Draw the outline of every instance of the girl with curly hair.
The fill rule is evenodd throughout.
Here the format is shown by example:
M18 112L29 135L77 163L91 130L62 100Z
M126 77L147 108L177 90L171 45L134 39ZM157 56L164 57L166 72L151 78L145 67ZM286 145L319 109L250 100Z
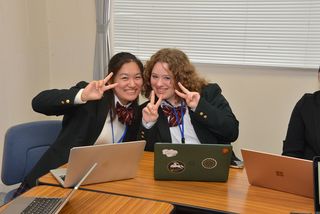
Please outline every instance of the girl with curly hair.
M151 100L142 105L142 124L139 131L138 138L147 140L146 150L153 151L155 142L164 142L194 144L229 144L237 139L238 135L238 128L239 124L227 101L221 93L220 87L216 84L209 83L199 76L195 68L190 61L185 53L178 49L164 48L155 53L146 63L144 71L144 82L143 94Z

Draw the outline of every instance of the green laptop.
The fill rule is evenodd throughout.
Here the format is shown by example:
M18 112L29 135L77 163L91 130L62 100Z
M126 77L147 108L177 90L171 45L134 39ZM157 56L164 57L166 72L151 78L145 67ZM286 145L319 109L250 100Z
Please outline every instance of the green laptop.
M229 169L232 153L232 146L229 144L183 144L161 143L156 143L154 150L154 176L156 180L178 180L199 181L203 181L226 182L229 174Z

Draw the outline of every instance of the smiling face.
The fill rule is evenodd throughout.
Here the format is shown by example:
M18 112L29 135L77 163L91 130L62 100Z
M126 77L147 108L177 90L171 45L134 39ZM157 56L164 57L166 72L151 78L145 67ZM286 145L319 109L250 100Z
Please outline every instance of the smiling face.
M119 84L113 89L115 94L119 99L122 104L125 105L135 100L139 95L140 94L143 83L142 74L138 65L134 62L130 62L122 65L120 69L116 74L113 79L113 83L114 82Z
M164 99L168 101L172 104L176 104L177 100L177 98L175 92L175 86L174 88L175 82L174 77L172 72L170 71L167 63L159 62L157 62L154 66L152 70L150 80L151 86L155 93L158 98L162 95L162 99Z

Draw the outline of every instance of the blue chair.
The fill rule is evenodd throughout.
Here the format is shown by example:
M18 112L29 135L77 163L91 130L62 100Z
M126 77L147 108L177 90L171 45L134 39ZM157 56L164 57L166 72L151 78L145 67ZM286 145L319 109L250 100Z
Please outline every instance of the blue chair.
M11 185L20 183L34 166L40 158L44 153L56 139L61 129L61 121L53 120L48 121L38 121L20 124L12 127L8 129L5 135L3 153L2 167L1 178L3 183L7 185ZM11 200L14 193L17 190L15 189L7 193L4 199L4 204Z

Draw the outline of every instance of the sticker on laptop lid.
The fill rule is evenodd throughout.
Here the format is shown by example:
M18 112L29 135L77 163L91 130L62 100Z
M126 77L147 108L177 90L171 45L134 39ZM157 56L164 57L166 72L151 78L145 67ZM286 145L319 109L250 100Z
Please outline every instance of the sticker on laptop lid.
M173 149L163 149L162 152L162 154L168 157L175 157L178 153L178 151Z
M222 148L222 154L227 154L232 150L229 148L226 147Z
M217 161L213 158L204 158L206 159L202 160L201 164L203 168L208 169L212 169L216 167L217 165Z
M176 161L172 161L168 163L167 168L169 172L174 173L180 173L184 171L185 169L185 164L183 162L175 160Z

